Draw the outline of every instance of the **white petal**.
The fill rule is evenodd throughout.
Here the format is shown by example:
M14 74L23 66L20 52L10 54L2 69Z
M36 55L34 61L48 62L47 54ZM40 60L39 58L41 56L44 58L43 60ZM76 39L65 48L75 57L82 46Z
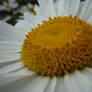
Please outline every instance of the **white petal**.
M83 72L84 75L87 76L90 81L92 81L92 69L90 68L86 68Z
M56 84L55 91L53 92L65 92L64 83L64 78L62 77L58 78L57 79L57 83Z
M6 41L0 41L0 63L11 62L16 60L20 58L21 47L21 43L17 42L9 41L10 42Z
M33 80L19 92L31 92L29 91L34 92L44 92L45 89L49 81L49 77L44 77L41 76L37 77Z
M21 38L22 39L16 32L13 26L10 25L4 22L0 21L0 41L5 40L10 41L14 41L21 42ZM4 37L5 37L5 38L4 39Z
M22 77L22 75L25 76L23 75L27 76L35 73L33 72L32 71L27 69L27 68L24 67L22 68L17 71L13 71L12 74L15 74L15 76L21 75Z
M40 6L36 5L35 4L34 10L36 11L36 15L39 20L42 21L45 19L43 18L42 17L42 16L40 12Z
M86 21L88 20L91 15L92 9L92 0L86 0L84 5L79 15L80 18Z
M26 35L29 31L30 33L31 28L30 24L26 21L25 20L21 20L15 25L15 29L18 33L19 30L20 34L21 32L23 36L23 34Z
M55 91L56 81L57 83L57 78L55 77L53 78L51 78L44 92L54 92ZM56 92L57 92L57 91L56 90Z
M57 15L56 14L53 0L38 0L38 1L40 5L39 10L38 8L34 10L36 10L38 16L41 16L42 20L47 20L49 16L53 17Z
M76 17L77 15L80 19L81 11L82 13L84 6L85 8L85 3L87 2L81 2L79 6L78 13L77 11Z
M21 6L19 10L19 12L24 13L25 12L29 12L28 7L26 6Z
M89 23L92 25L92 14L91 14L87 21Z
M78 84L76 83L76 79L72 79L75 77L75 74L71 74L73 75L65 75L64 80L64 88L65 92L82 92L84 91L80 91Z
M23 40L25 39L25 35L29 33L27 32L31 32L32 30L30 29L35 28L39 25L37 24L41 24L41 20L36 16L33 15L33 14L25 12L23 18L25 19L23 20L19 20L17 24L15 25L15 29L18 33L19 31L19 34L23 36L24 39Z
M80 2L80 0L70 0L72 1L66 0L57 0L56 4L56 8L59 16L61 15L62 16L69 16L71 13L74 17L77 13L79 8Z
M4 86L4 87L0 89L0 92L2 89L2 92L31 92L29 91L34 92L43 92L44 88L44 86L45 88L49 80L49 78L38 77L34 75L30 75L32 76L25 77L19 80L15 83L12 83L6 86Z
M34 76L34 73L30 73L30 74L24 74L24 72L21 71L20 73L17 73L17 72L16 73L0 73L0 92L9 92L9 91L14 92L12 86L14 87L15 86L16 87L17 86L18 87L18 86L21 86L21 85L19 85L21 82L24 82L25 83L24 81L26 81L26 80L30 80L30 78ZM8 88L11 87L11 89ZM18 92L15 90L15 92ZM18 83L19 83L19 84ZM17 84L17 85L16 84ZM23 85L22 85L23 86ZM16 88L15 88L16 89ZM17 89L18 90L18 89ZM12 91L11 90L12 90Z
M71 79L69 75L65 75L64 80L64 88L66 91L67 92L73 92L72 88Z
M92 12L91 14L92 10L92 0L89 0L87 6L89 7L86 7L86 9L85 13L83 17L83 19L90 23L88 20L90 16L91 18L92 16ZM92 23L92 22L91 21L91 23Z
M7 10L4 5L0 5L0 11L5 10Z
M3 19L1 19L5 22L11 19L11 18L10 14L9 16L7 16Z
M23 67L22 61L21 61L19 62L18 62L14 64L10 64L2 68L0 68L0 73L6 73L14 71Z
M37 24L41 24L41 21L38 16L34 16L33 14L26 12L24 14L24 20L28 22L31 26L31 28L33 28L37 27Z
M64 4L65 0L57 0L55 3L55 8L57 17L58 16L64 16L64 10L65 12L64 8Z
M80 72L75 72L75 74L73 78L74 78L76 84L79 86L80 92L92 92L92 88L91 90L92 86L92 81L89 80L87 76L86 76ZM79 92L79 91L78 90L78 92Z
M11 8L17 8L18 7L18 3L14 0L8 0L9 4Z
M18 23L15 25L15 31L18 32L19 35L23 38L21 40L22 43L26 37L26 34L28 34L28 32L23 31L24 29L21 28L21 26L24 26L24 25L20 25L21 23ZM17 25L18 25L18 26ZM20 25L20 26L19 26ZM29 30L29 29L28 30Z
M19 34L23 37L22 41L25 39L26 35L27 34L29 34L27 33L33 31L31 29L36 27L38 25L33 24L36 22L32 23L31 22L33 21L29 21L29 22L25 20L22 20L18 21L18 22L15 26L15 30L20 33L17 34Z
M20 53L0 53L0 63L13 62L19 59L20 57Z
M0 53L6 52L4 53L9 52L20 52L21 50L22 43L10 41L11 42L5 41L0 41Z
M69 10L69 14L72 14L74 17L77 13L79 8L80 2L80 0L74 0L76 1L72 0L71 1L72 2L70 3L69 8L71 8ZM69 0L67 1L71 2L69 1Z
M6 41L11 40L9 38L7 39L7 37L1 34L0 35L0 41L3 41L8 40Z

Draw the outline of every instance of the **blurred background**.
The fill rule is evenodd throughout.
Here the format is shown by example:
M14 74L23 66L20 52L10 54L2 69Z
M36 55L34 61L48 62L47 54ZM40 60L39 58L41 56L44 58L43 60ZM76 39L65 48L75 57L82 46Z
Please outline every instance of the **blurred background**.
M39 5L37 1L38 0L0 0L0 20L6 21L8 23L14 25L16 22L20 17L21 16L24 14L22 13L26 11L27 12L32 12L32 9L35 4L38 5Z
M28 12L33 13L33 6L35 5L39 5L38 1L36 0L0 0L0 20L2 20L10 24L14 25L16 23L19 18L20 20L20 16L24 15L23 14L23 12L27 11ZM81 2L85 0L80 0ZM57 0L53 0L55 1Z

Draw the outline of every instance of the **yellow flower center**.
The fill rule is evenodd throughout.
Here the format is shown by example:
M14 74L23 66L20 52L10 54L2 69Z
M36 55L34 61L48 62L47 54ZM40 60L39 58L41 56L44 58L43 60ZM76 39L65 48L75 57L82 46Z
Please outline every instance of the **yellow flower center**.
M50 17L48 21L43 21L43 23L36 28L31 30L33 31L31 32L29 32L27 36L26 34L26 38L24 41L21 52L21 58L25 66L29 69L38 73L42 75L55 76L61 76L67 73L70 73L75 71L76 70L80 70L85 68L86 67L91 67L92 59L92 26L84 21L79 19L75 16L75 17L70 16L64 17L56 17L52 19Z

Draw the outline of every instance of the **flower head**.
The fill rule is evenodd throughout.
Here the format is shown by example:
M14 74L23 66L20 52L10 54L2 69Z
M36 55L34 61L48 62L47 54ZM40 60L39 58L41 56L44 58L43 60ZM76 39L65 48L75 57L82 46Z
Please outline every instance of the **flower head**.
M21 58L24 63L28 68L29 69L37 72L41 74L41 75L58 76L65 75L63 74L74 72L72 71L84 69L86 67L90 67L92 63L92 47L91 49L92 43L92 37L91 39L92 31L92 26L81 20L75 17L73 17L69 16L69 17L56 17L52 19L50 17L48 21L43 21L43 24L39 25L38 26L37 28L33 29L32 28L32 32L30 32L26 35L26 39L24 41L22 48L21 54Z
M71 2L68 0L59 0L55 3L51 0L39 0L40 7L35 6L36 16L32 14L26 13L24 13L24 20L19 20L19 22L13 27L3 22L0 22L0 92L8 92L6 91L13 92L19 92L17 91L26 92L62 92L60 91L67 92L91 92L92 90L92 77L91 79L92 73L92 36L91 38L92 32L92 20L91 11L92 1L90 0L80 3L80 0L71 0ZM47 76L42 76L42 75L46 75Z

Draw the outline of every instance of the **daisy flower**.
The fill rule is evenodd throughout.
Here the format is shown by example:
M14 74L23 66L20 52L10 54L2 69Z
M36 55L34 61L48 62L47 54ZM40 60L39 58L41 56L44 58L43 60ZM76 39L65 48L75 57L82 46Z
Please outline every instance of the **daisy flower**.
M17 8L18 7L18 3L14 0L9 0L5 1L2 1L2 5L0 5L0 10L5 10L10 11L11 8Z
M91 27L92 22L92 18L91 14L92 10L92 0L87 0L84 2L80 3L80 0L68 0L58 0L58 1L54 3L53 0L39 0L40 7L36 6L35 5L36 17L32 14L26 13L24 13L24 20L19 20L19 22L14 26L12 26L1 21L0 24L0 92L92 92L92 25Z
M25 12L35 13L33 10L35 4L38 4L36 0L34 1L35 0L30 1L32 0L0 0L0 19L4 21L13 25L15 24L18 19L19 19L22 14L23 16L24 11Z

